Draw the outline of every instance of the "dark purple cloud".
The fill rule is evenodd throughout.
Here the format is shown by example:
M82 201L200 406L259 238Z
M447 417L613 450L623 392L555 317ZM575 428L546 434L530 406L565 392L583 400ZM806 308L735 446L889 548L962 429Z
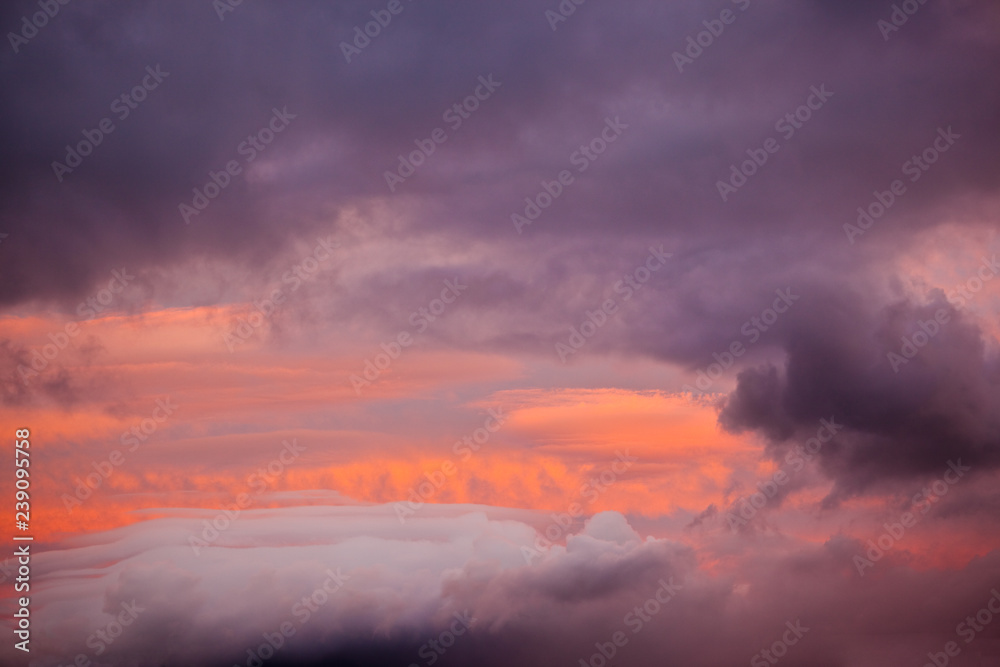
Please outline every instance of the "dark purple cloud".
M323 213L385 197L397 205L430 205L412 223L461 236L507 237L510 214L569 163L571 153L597 134L606 116L620 116L630 129L529 232L549 244L584 232L597 244L607 233L666 231L695 245L767 235L836 237L855 208L895 177L902 162L932 140L938 126L952 126L964 139L895 209L882 234L933 224L935 211L965 196L995 195L997 90L985 84L997 66L996 9L987 3L928 4L888 43L875 26L888 7L752 3L682 75L670 56L719 11L718 6L696 5L680 9L642 2L611 6L587 3L553 33L536 3L515 2L489 8L459 3L411 4L349 64L338 45L371 16L367 4L294 2L279 9L246 2L220 22L210 3L130 4L68 5L20 51L2 53L5 161L0 219L7 233L0 299L8 303L79 295L92 280L126 259L148 266L170 266L196 253L253 264L281 249L288 239L322 226ZM236 155L238 144L267 123L272 107L286 107L298 118L259 158L277 160L277 171L264 181L236 177L192 227L183 225L177 207ZM775 131L775 121L805 102L811 86L823 84L835 94L726 205L718 198L715 183ZM443 122L442 112L474 91L479 76L492 74L503 84L391 198L382 174ZM117 127L61 184L50 164L107 116ZM108 105L158 64L170 74L129 117L119 121ZM25 9L10 5L0 22L15 27Z

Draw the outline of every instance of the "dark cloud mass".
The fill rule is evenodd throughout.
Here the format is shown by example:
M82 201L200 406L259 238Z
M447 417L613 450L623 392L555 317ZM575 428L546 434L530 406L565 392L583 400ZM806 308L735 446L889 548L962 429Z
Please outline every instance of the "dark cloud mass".
M558 236L607 231L609 221L630 234L664 233L696 245L735 235L748 240L762 233L804 235L804 226L834 242L856 205L897 176L902 162L932 141L939 126L951 126L964 140L902 203L881 233L905 233L934 222L934 211L970 195L995 197L998 91L988 83L999 64L995 36L1000 19L993 3L931 3L886 45L874 21L889 10L832 8L824 3L754 3L681 75L670 57L718 8L633 2L623 7L589 3L553 33L536 3L514 2L488 7L469 3L411 4L349 64L338 46L370 15L368 5L296 2L280 6L245 3L220 22L211 4L138 2L124 6L68 4L32 41L0 56L5 110L2 224L22 250L5 258L0 298L9 305L36 298L74 297L112 266L128 260L170 267L195 249L246 262L282 247L285 238L311 232L322 213L388 195L382 172L442 123L442 111L473 92L479 75L493 74L503 85L442 147L437 159L399 189L396 201L438 198L453 214L412 221L459 236L483 233L508 238L509 216L540 182L567 167L571 151L594 137L609 114L630 124L622 142L582 177L576 191L546 214L545 231ZM275 106L298 116L260 159L278 160L280 171L256 183L240 177L190 226L184 225L177 208L232 158L244 137L264 126ZM825 85L834 95L727 206L719 199L714 183L775 131L774 122L803 103L813 85ZM50 165L107 116L117 129L59 184ZM123 121L108 109L112 100L141 81L146 66L159 64L170 75ZM8 5L2 23L16 26L24 9ZM34 267L53 257L52 269L39 276Z
M780 365L770 364L745 370L738 375L738 385L720 414L720 422L731 431L760 430L777 443L789 442L796 435L811 438L822 418L833 418L846 429L823 453L823 465L838 484L838 492L849 494L862 490L880 478L927 474L945 468L949 459L959 458L979 469L996 467L1000 453L1000 361L995 350L987 351L983 333L941 296L921 308L909 302L894 303L870 315L846 299L814 301L809 317L799 320L781 343L787 359ZM920 341L921 323L936 334L920 349L912 340ZM943 312L948 320L943 326L935 324L935 313ZM775 444L781 453L788 449Z

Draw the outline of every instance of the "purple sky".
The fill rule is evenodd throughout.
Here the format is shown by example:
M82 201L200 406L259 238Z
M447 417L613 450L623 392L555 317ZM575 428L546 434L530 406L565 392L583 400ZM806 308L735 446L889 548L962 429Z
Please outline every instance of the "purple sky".
M39 667L69 664L93 631L134 598L147 608L108 653L110 665L247 665L246 649L292 614L293 604L339 566L350 577L268 664L428 665L421 648L467 610L477 618L441 665L579 665L623 628L629 638L609 664L750 664L798 620L811 629L779 659L784 666L922 665L999 586L1000 373L999 276L1000 5L986 0L629 2L312 2L76 2L24 33L39 4L18 1L0 9L9 44L0 51L0 234L0 425L39 433L41 506L52 512L36 562ZM203 558L190 550L188 535L291 437L310 449ZM182 405L97 500L67 515L61 494L167 394ZM413 521L397 522L398 505L464 434L474 434L495 405L512 414L509 425ZM589 508L532 564L521 551L573 500L573 489L630 445L641 457L627 481ZM840 429L770 502L758 524L730 532L726 513L791 458L831 418ZM948 484L912 541L861 577L852 558L939 478ZM684 588L635 634L624 618L671 577ZM999 621L951 664L1000 664ZM72 321L84 332L42 369L32 359ZM970 468L958 483L943 477L954 460ZM29 664L6 645L0 661ZM386 372L373 368L380 353L394 357Z

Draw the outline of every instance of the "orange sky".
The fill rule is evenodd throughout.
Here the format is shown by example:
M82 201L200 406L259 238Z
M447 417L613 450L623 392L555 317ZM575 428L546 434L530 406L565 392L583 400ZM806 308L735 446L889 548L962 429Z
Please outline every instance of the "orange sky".
M651 519L697 515L712 505L724 510L776 469L761 457L761 440L722 432L712 400L640 389L505 389L525 373L518 362L495 355L411 349L359 396L346 379L358 370L358 351L337 354L337 346L307 354L264 348L255 337L234 353L227 351L220 334L240 307L163 310L139 316L114 316L81 323L80 333L32 383L51 381L62 367L74 377L76 400L65 405L51 402L2 415L0 429L33 428L34 532L39 539L54 539L111 528L141 519L133 510L164 508L216 508L249 491L253 509L313 501L294 493L312 490L336 491L349 502L386 503L418 499L433 503L467 503L560 512L579 502L588 514L610 509ZM795 492L775 522L805 539L822 542L835 534L852 534L864 540L874 526L851 518L871 512L877 501L851 506L816 523L805 519L827 491L821 485ZM929 564L966 560L991 544L959 521L948 530L969 548L933 548L939 539L917 538ZM65 320L36 317L5 317L3 330L40 348L48 333L64 329ZM277 458L286 439L299 443L306 451L255 492L248 480L254 472ZM133 452L121 442L124 433L149 421L159 401L166 399L177 408ZM461 455L452 445L485 424L490 409L500 409L506 420L475 453ZM124 461L86 499L71 500L80 480L102 468L116 449ZM603 485L619 452L626 452L635 462ZM443 481L425 495L414 495L429 476ZM493 389L477 394L462 390L473 383Z

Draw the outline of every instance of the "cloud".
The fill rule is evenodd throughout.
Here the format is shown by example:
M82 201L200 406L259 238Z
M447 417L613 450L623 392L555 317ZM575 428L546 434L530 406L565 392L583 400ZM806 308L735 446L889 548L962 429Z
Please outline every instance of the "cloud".
M596 248L620 230L636 236L666 230L695 246L777 233L836 236L857 205L898 175L900 164L933 139L938 127L950 125L965 138L898 206L891 234L903 234L935 223L943 207L996 198L993 110L1000 102L983 82L997 65L996 8L982 4L926 6L889 45L877 34L873 11L831 9L829 3L756 3L683 75L675 71L670 56L718 10L703 4L679 9L636 0L625 10L582 5L571 22L553 33L536 3L512 2L488 9L461 5L408 7L354 62L346 63L338 45L370 17L364 4L350 1L333 8L309 1L280 10L245 5L222 21L202 3L67 6L19 54L5 53L0 67L8 83L1 101L10 120L2 138L13 148L6 167L0 220L6 230L0 299L5 304L76 298L114 265L175 268L193 253L252 267L287 249L293 240L338 227L338 212L383 202L408 221L399 231L445 230L463 237L504 238L514 233L508 217L548 179L570 166L570 155L599 132L606 116L620 116L630 129L588 172L576 174L582 185L553 205L528 233L565 242L582 234ZM836 95L727 206L718 199L715 182L774 130L775 121L802 104L811 86L824 84ZM443 111L473 92L480 74L500 79L502 85L394 196L385 188L384 173L443 121ZM243 160L237 146L285 106L298 117L254 160L252 177L237 177L189 227L177 209L231 159ZM105 116L117 127L61 184L50 167ZM110 105L158 64L170 75L122 120ZM119 40L91 38L94 30L132 37ZM12 6L3 17L13 26L21 19Z
M798 318L780 343L786 359L742 371L720 414L720 422L731 431L758 430L770 437L775 458L784 454L793 435L810 437L822 418L832 418L847 429L820 453L824 472L836 481L833 498L844 498L867 490L880 481L925 475L959 459L978 470L995 468L1000 462L997 415L1000 408L1000 359L981 328L938 293L923 306L907 298L878 309L865 308L858 295L830 297L802 305L806 316ZM912 344L903 357L906 340L924 344ZM934 318L940 312L946 320L942 325Z
M98 657L113 664L153 665L172 664L208 665L241 664L286 622L295 630L277 653L274 664L313 664L350 657L378 665L389 659L427 665L431 654L459 663L474 659L485 665L571 663L591 656L619 630L628 638L620 659L639 665L678 661L698 666L746 661L786 630L786 622L800 622L808 631L786 660L787 664L874 665L874 655L911 661L949 635L956 623L989 599L997 557L995 553L954 572L918 572L886 564L886 575L859 580L850 564L851 543L836 539L823 546L774 539L730 554L725 565L710 572L698 563L712 552L661 539L642 539L619 513L604 513L528 566L520 549L534 540L538 517L524 511L461 507L437 508L400 526L388 505L368 507L304 507L244 512L198 557L187 543L191 531L202 531L213 513L176 511L174 517L149 520L107 533L81 537L61 549L33 556L33 597L39 666L63 664L82 652L92 656L100 642L90 637L128 604L141 610ZM929 595L941 596L932 610L916 600ZM899 638L905 634L922 634L918 647ZM868 610L864 618L847 612L860 606Z

